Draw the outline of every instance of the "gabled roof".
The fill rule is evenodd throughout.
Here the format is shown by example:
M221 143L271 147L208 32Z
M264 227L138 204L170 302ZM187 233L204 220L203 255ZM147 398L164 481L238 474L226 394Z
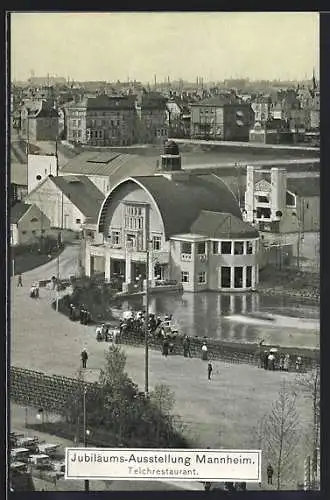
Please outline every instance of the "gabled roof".
M254 238L258 238L259 234L258 231L249 224L232 214L228 213L210 212L212 211L202 210L199 215L190 228L191 233L202 235L211 238L223 239Z
M297 178L287 178L287 189L293 193L301 197L309 197L320 196L320 177L301 177Z
M69 175L65 176L56 176L58 177L49 176L49 178L67 198L69 198L74 205L82 212L85 217L88 217L96 221L102 203L104 199L104 196L102 192L98 190L94 183L85 176L72 176Z
M26 204L18 202L10 209L10 223L13 224L17 224L20 220L27 212L32 206L31 204Z
M143 186L145 190L149 193L154 200L159 210L163 220L166 239L176 234L188 233L192 224L198 216L201 210L206 210L231 213L239 218L242 217L238 204L234 196L224 183L218 177L211 174L202 174L200 175L191 175L180 180L180 177L173 176L172 179L160 175L152 176L141 176L131 177L122 182L135 182ZM100 215L100 225L99 229L102 233L105 229L103 226L108 205L110 204L112 191L109 195ZM119 184L114 190L119 189L122 184Z
M305 177L287 177L287 190L298 196L303 197L311 197L320 196L320 177L313 177L307 176ZM268 183L271 183L271 174L264 174L263 177Z
M33 103L33 102L26 105L30 118L49 117L58 117L58 113L57 112L47 101L43 100L42 100L37 103Z
M21 186L27 186L28 184L27 164L17 163L11 162L10 167L10 182L11 184L15 184Z

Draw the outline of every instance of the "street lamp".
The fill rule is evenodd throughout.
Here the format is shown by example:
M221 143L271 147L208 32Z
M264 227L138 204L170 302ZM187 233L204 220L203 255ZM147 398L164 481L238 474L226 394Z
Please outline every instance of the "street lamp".
M87 419L86 402L86 398L87 388L88 387L84 386L83 395L83 423L84 443L84 448L87 448L87 439L90 433L90 432L87 428ZM86 479L84 482L84 489L87 493L89 490L89 480Z
M149 240L147 241L146 258L146 301L145 324L145 381L145 395L147 396L149 392L149 282L150 252L149 245L151 245L153 241Z
M145 394L147 397L149 390L149 337L148 339L149 331L149 245L149 241L147 242L146 261L146 302L145 325Z

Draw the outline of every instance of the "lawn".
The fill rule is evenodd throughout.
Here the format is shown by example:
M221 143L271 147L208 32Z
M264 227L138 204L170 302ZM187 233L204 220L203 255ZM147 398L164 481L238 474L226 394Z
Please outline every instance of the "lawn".
M254 432L257 422L269 412L272 402L276 399L282 381L295 385L297 396L297 410L300 417L301 437L299 444L299 457L297 461L297 474L291 482L286 483L287 487L296 488L297 480L303 480L304 472L304 459L307 454L305 435L311 430L312 415L311 406L296 384L296 374L266 371L254 366L230 364L218 361L213 363L213 380L208 382L206 364L199 359L191 359L175 356L164 359L159 351L150 351L150 389L161 383L168 385L175 394L176 402L175 413L180 416L185 426L187 433L195 445L227 448L252 449L259 448ZM11 360L12 365L41 371L51 374L61 374L67 376L75 376L79 370L81 348L86 345L89 355L86 378L92 381L98 379L100 369L103 365L106 344L95 342L95 327L86 327L68 320L64 315L56 313L50 306L49 299L50 291L42 289L39 301L32 303L25 289L12 287ZM144 349L123 346L127 359L127 370L130 377L143 389L144 379Z
M43 254L35 252L27 252L16 256L14 262L14 274L15 276L19 275L36 268L56 258L63 250L62 248L60 251L52 253L50 259L47 254ZM11 266L11 276L13 273L13 269Z

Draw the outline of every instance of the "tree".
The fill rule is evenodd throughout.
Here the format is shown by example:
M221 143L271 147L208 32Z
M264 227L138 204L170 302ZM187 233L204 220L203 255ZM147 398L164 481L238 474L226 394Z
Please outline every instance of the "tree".
M173 392L164 384L160 384L155 386L154 390L150 393L150 402L155 406L158 411L156 416L157 420L156 433L156 438L159 445L160 438L160 431L161 425L165 420L168 424L172 425L172 412L174 407L175 401L175 397Z
M313 487L316 487L318 451L320 447L320 368L316 367L315 369L305 374L297 376L296 384L301 387L306 396L311 401L312 416L313 414L312 434L311 438L312 444L312 483Z
M278 490L280 490L283 479L286 474L290 474L295 464L296 453L299 440L299 420L296 408L296 394L286 386L285 382L283 382L278 395L278 399L273 404L270 414L265 417L260 427L262 434L263 447L270 462L274 464L274 469L276 472L276 485Z

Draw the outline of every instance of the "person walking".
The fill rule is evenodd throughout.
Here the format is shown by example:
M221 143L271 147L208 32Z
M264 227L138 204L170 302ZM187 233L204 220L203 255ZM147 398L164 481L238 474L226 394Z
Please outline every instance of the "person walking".
M87 366L88 354L86 348L84 348L81 353L82 364L82 368L84 368L84 370Z
M17 287L23 287L22 276L20 273L18 276Z
M213 371L213 367L211 361L209 361L208 364L208 379L210 382L211 378L212 372Z
M273 484L272 480L274 472L272 465L269 463L268 462L267 471L267 483L271 485Z

